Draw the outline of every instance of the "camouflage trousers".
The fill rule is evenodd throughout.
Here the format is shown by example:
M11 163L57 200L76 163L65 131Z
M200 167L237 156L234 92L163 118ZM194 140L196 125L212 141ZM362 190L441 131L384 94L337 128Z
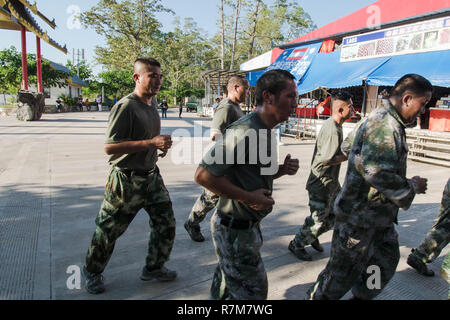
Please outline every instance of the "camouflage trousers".
M268 283L267 276L260 253L260 249L263 243L262 235L260 230L259 223L251 228L244 230L232 229L220 224L220 219L216 213L212 216L211 227L212 235L216 253L219 262L214 274L211 289L211 299L220 300L263 300L267 299L268 289Z
M340 190L340 186L335 188L324 188L315 192L309 191L309 206L311 214L306 219L295 236L294 241L297 247L304 247L317 240L319 236L333 228L335 219L332 208L336 197Z
M140 209L144 208L150 217L149 223L151 232L148 247L148 254L146 260L146 266L150 269L157 269L162 267L169 258L174 241L176 223L169 194L158 169L148 176L128 175L112 167L105 189L105 196L99 213L95 221L96 229L86 256L86 268L89 272L98 274L103 272L112 254L116 241L126 230Z
M442 250L450 241L450 179L449 179L445 188L442 199L440 211L438 216L438 220L436 223L428 233L424 240L413 252L414 255L420 259L425 263L428 263L433 261L438 257Z
M206 188L202 188L202 194L198 198L195 203L190 213L189 218L190 223L196 225L200 224L205 218L208 213L215 208L219 200L219 196L213 193Z
M400 258L398 236L394 226L385 228L375 228L369 229L357 227L346 223L336 222L334 229L330 259L325 269L320 273L316 282L308 291L308 298L312 300L324 300L329 299L336 300L342 298L351 288L354 296L360 299L372 299L379 294L394 275ZM374 286L370 286L373 274L377 277L372 268L379 269L378 283Z
M435 260L439 255L444 248L450 241L450 214L445 217L441 217L428 233L422 243L411 253L420 259L425 263L429 263Z
M450 253L448 253L445 258L440 271L441 276L450 284ZM449 293L448 298L450 301L450 289L449 287Z

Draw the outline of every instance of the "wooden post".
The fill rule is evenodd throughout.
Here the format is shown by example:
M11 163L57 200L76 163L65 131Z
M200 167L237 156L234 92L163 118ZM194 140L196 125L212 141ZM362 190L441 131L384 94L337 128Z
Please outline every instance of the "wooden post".
M37 51L37 87L38 93L43 93L42 74L42 67L41 48L41 44L40 40L42 40L37 36L36 35Z
M25 27L21 26L21 33L22 53L22 84L21 86L23 90L28 90L28 86L27 67L27 57L26 38L26 31Z

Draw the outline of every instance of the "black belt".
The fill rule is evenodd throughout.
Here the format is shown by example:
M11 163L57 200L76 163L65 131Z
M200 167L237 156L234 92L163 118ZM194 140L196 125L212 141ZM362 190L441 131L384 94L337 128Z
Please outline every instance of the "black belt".
M127 175L128 176L135 175L144 177L149 175L155 172L156 170L156 168L154 168L150 170L137 170L125 169L117 167L113 167L117 170Z
M219 212L217 212L218 216L220 219L220 224L221 224L229 228L234 229L242 230L249 229L253 228L258 223L257 221L243 220L238 220L234 218Z

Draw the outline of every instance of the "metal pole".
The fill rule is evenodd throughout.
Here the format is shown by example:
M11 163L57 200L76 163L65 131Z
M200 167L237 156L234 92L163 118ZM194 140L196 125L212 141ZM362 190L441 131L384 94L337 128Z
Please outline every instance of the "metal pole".
M37 36L36 35L37 53L37 87L38 93L43 93L42 73L42 67L41 48L41 39Z
M362 111L361 109L362 116L365 116L366 111L367 95L367 84L364 80L364 89L363 98Z
M26 31L25 27L21 26L20 28L21 32L22 56L22 86L21 86L23 90L28 90L28 84L27 65L27 57L26 38Z
M218 74L218 97L220 100L221 92L221 86L220 75L220 71Z

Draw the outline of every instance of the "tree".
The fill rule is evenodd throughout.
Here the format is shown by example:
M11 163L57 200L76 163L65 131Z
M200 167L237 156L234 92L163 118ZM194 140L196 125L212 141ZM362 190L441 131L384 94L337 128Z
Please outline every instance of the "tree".
M225 46L225 34L224 15L224 0L220 0L220 20L221 40L221 47L220 45L221 50L220 54L221 68L223 71L225 64L224 66L225 56L225 52L224 54Z
M162 70L164 77L162 91L164 91L164 96L168 95L175 99L175 102L186 95L180 95L182 88L188 88L192 89L204 87L199 77L200 72L212 67L211 61L215 61L215 53L213 48L210 44L204 31L200 29L192 18L186 18L182 25L179 18L176 18L173 23L175 30L164 35L164 45L159 48L160 52L155 53L156 57L160 60L163 66Z
M114 98L119 99L124 96L134 91L135 84L132 76L133 74L132 69L127 70L107 71L99 74L97 80L92 80L88 81L89 85L89 90L85 92L86 96L97 96L102 93L102 89L104 89L105 96L114 99Z
M316 28L311 18L296 1L282 0L276 0L270 6L263 0L249 1L241 0L243 15L241 19L240 25L237 29L237 41L234 43L234 24L236 17L236 6L229 1L225 1L225 5L234 10L234 17L225 15L223 19L219 17L220 24L224 20L224 27L220 29L225 31L225 51L224 64L225 68L240 64L253 57L268 51L279 45L292 40ZM219 33L213 37L212 42L218 45L221 37Z
M230 70L233 70L234 66L234 62L236 49L237 36L238 28L238 24L240 13L242 3L241 0L236 0L235 11L235 16L234 21L232 49L231 53L231 57Z
M249 42L248 59L252 59L253 57L254 43L255 43L257 27L258 23L258 16L262 0L257 0L256 2L256 6L254 11L250 13L249 18L249 23L251 27L249 37Z
M20 90L22 78L22 74L21 53L18 52L16 48L12 46L8 49L0 50L0 92L15 94ZM65 81L70 75L65 72L53 68L48 60L42 59L42 78L44 87L63 87L67 86L67 82ZM37 69L36 54L27 54L27 70L29 83L37 85Z
M76 75L81 79L85 81L93 78L93 72L89 64L84 60L80 61L80 63L76 65L75 65L69 60L67 60L66 67L71 70L71 72L75 75Z
M162 12L166 12L173 13L173 11L163 6L160 0L125 0L121 1L117 0L100 0L97 5L93 7L88 11L82 13L80 18L83 24L87 27L93 27L97 32L106 38L107 47L96 47L97 61L105 66L109 70L117 70L129 68L136 59L141 56L153 54L154 48L160 44L163 34L160 29L162 24L155 18L155 13Z
M7 49L0 51L0 91L4 94L8 93L15 94L20 89L21 79L21 58L14 46Z

